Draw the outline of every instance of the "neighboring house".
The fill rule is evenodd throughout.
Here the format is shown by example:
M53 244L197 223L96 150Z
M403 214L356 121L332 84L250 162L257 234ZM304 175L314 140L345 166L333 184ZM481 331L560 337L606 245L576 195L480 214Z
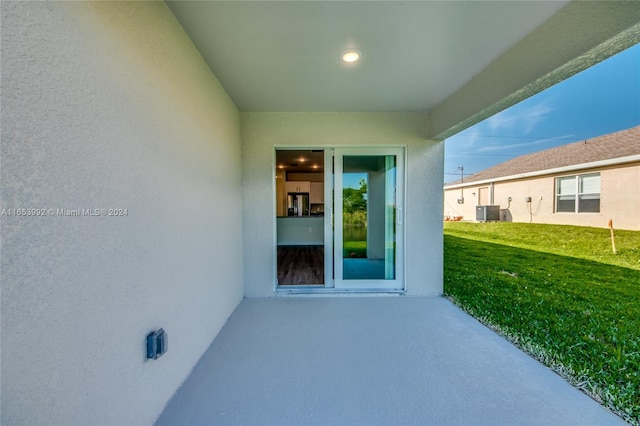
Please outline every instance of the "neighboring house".
M615 228L634 230L640 230L640 126L518 157L482 171L460 181L444 186L445 197L444 211L445 217L466 220L484 220L487 209L481 206L498 206L488 208L490 215L492 209L499 212L498 217L487 217L492 220L606 227L611 219Z
M403 256L387 256L383 278L362 285L362 280L346 280L336 264L335 279L324 288L299 290L329 293L363 291L418 296L441 296L443 288L442 182L445 138L640 41L640 2L245 2L241 1L107 2L1 1L2 182L1 219L2 424L151 424L180 386L243 298L285 297L276 281L276 149L323 150L329 166L335 161L335 186L340 187L341 170L396 170L398 175L369 173L371 199L395 201L393 212L383 206L376 214L382 256L391 249ZM161 327L169 334L169 351L157 361L146 361L145 334ZM326 215L323 240L331 269L334 237L341 232L339 207L333 223ZM340 53L349 47L362 50L362 62L350 65L340 62ZM325 179L325 203L331 203L331 179ZM381 191L391 185L405 192ZM286 360L264 360L277 363L286 369ZM362 156L344 164L337 159Z

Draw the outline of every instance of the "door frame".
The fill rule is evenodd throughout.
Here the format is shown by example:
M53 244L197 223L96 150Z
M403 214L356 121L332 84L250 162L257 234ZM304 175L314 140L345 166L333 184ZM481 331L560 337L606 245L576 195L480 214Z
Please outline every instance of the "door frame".
M408 158L406 145L348 145L343 146L327 145L274 145L272 153L273 211L274 230L273 234L274 272L274 293L294 294L329 293L369 293L373 292L382 293L406 293L406 229L404 225L406 221L406 208L408 172ZM402 194L397 203L401 205L401 211L397 213L402 222L401 242L397 242L397 246L401 251L402 255L400 259L396 261L396 284L393 288L382 284L364 288L335 288L335 269L334 265L335 247L334 239L335 213L334 205L335 165L334 159L336 150L350 152L380 152L384 154L395 151L402 163L402 173L398 173L396 182L402 184ZM282 286L278 285L277 268L277 221L275 175L277 166L276 157L276 150L324 150L324 184L325 210L324 250L325 282L324 286L310 285Z
M360 147L336 147L334 155L335 197L333 201L335 205L334 212L335 222L334 243L334 284L336 288L347 290L357 290L376 291L383 290L404 291L405 287L404 275L405 263L405 242L406 238L405 223L405 203L406 173L405 169L406 155L406 147ZM394 155L396 159L396 188L395 205L396 209L395 222L395 246L394 261L395 279L343 279L343 225L343 212L341 207L343 202L343 174L343 165L341 161L345 156L357 156L383 156Z

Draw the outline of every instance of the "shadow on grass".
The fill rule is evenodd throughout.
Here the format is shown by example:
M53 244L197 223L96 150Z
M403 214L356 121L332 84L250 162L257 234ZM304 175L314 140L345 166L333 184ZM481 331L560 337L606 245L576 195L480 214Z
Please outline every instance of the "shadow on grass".
M579 387L615 411L632 424L640 424L640 271L611 265L480 241L445 235L444 290L455 302L473 315L498 329L511 340L540 360L558 371Z

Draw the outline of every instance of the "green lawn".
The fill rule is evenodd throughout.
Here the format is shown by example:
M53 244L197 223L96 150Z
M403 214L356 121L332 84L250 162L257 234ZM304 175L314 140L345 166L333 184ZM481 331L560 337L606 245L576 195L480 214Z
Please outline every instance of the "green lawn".
M551 225L504 223L458 223L445 223L444 293L465 310L565 377L573 384L612 409L631 424L640 425L640 231L616 231L617 256L612 253L609 229Z
M361 258L367 258L367 241L345 241L343 244L343 257L346 258L352 257Z

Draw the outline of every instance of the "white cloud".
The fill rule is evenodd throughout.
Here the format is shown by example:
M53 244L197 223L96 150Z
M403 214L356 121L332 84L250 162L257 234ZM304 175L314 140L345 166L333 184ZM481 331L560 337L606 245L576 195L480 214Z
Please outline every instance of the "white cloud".
M473 149L477 144L480 140L482 136L482 132L480 128L476 125L469 128L447 139L447 147L454 147L458 149Z
M543 122L556 108L550 105L548 100L535 103L531 103L523 102L499 113L485 120L486 125L489 131L493 135L500 134L503 132L517 129L522 134L531 134L541 122Z
M511 148L517 146L524 146L545 143L541 140L525 143L512 143L508 145L504 143L524 137L530 140L541 124L545 122L556 109L547 98L545 101L531 102L525 101L499 113L448 139L448 145L451 149L451 153L487 151L494 151Z
M445 146L445 169L447 173L453 173L457 164L465 164L465 171L472 173L491 166L498 162L505 161L516 156L548 148L572 141L573 135L568 135L545 137L553 131L548 125L553 118L554 111L558 109L550 99L529 99L497 114L467 129L448 139Z
M511 148L516 148L520 149L537 145L544 144L551 142L562 141L562 143L567 143L567 141L572 139L574 135L569 134L565 135L549 138L540 139L528 142L523 142L507 144L498 144L490 146L486 146L475 150L476 153L491 152L503 150L507 150Z

